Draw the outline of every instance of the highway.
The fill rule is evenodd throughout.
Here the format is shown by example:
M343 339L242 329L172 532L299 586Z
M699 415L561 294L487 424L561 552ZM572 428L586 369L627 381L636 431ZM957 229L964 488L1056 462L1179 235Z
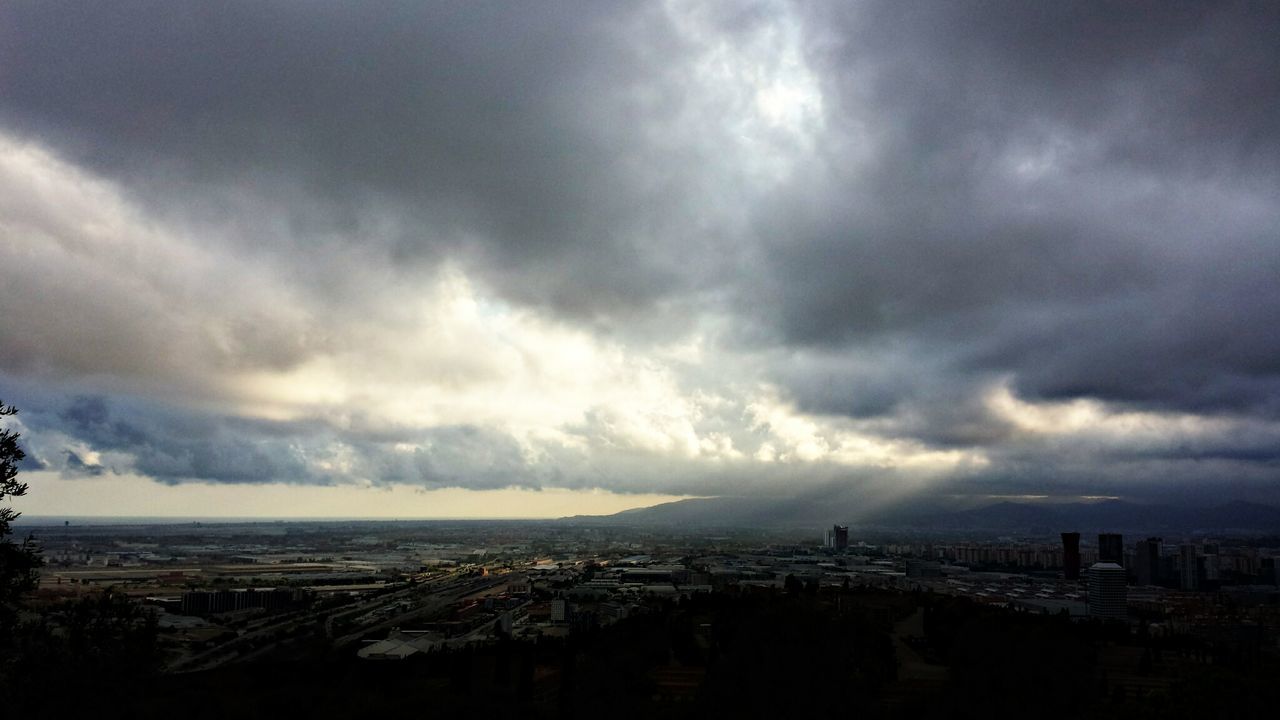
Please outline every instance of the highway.
M367 625L334 640L334 647L345 647L368 635L385 632L404 623L438 612L454 602L485 592L509 581L505 573L479 577L448 576L425 583L411 583L389 593L357 602L353 605L299 613L295 612L264 620L260 625L242 631L239 636L225 643L172 663L168 669L172 672L190 672L213 668L226 663L264 654L280 640L302 626L324 619L325 637L333 637L337 622L348 617L366 615L406 600L415 601L415 607L372 625ZM266 640L266 645L254 646Z
M388 631L392 628L402 626L406 623L438 611L451 604L467 598L472 595L481 594L495 586L507 583L509 579L503 575L491 575L483 577L462 579L434 591L425 601L423 605L395 616L384 621L338 638L334 643L335 647L341 648L369 635Z
M325 619L326 631L331 631L333 617L370 612L410 596L414 593L423 591L427 586L414 584L407 585L390 593L359 601L353 606L342 606L306 612L302 614L292 613L267 619L261 625L243 631L234 639L202 652L179 660L171 664L168 669L173 672L186 672L207 669L221 665L236 658L239 651L271 636L289 632L307 623Z

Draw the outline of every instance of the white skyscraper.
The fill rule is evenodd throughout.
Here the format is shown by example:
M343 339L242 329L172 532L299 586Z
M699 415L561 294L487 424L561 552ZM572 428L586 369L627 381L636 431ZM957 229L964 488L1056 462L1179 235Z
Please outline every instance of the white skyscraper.
M1123 620L1127 618L1127 596L1126 575L1123 567L1115 563L1096 563L1088 569L1088 615L1096 617Z

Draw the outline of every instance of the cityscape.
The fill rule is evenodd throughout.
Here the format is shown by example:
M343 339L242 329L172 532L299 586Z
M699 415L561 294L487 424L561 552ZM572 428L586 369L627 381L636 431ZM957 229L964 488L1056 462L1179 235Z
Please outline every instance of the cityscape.
M28 608L55 625L74 622L59 609L108 595L136 612L133 632L148 633L152 685L165 698L192 691L190 683L246 684L258 668L330 677L347 701L385 709L412 706L410 696L379 696L388 682L411 682L438 707L536 717L577 716L606 701L623 703L622 715L694 717L728 707L854 711L886 717L1011 710L1020 690L974 691L958 663L1008 641L1039 666L1005 670L1038 683L1063 670L1043 653L1084 653L1048 716L1167 714L1174 702L1249 709L1272 691L1264 671L1280 664L1280 537L1126 538L1120 534L971 538L950 542L834 524L824 529L743 529L713 533L566 519L549 521L354 521L25 523L19 529L38 538L44 564ZM309 680L287 677L206 701L212 715L248 712L244 693L269 706L287 702L310 714L339 716ZM774 633L816 632L810 659L789 658L790 670L774 667L755 656L799 650ZM853 668L859 683L841 679L822 697L789 695L803 684ZM1198 684L1227 671L1244 681L1229 703ZM573 663L602 663L610 651L630 658L608 681ZM751 673L767 673L749 702L722 696ZM1023 631L1046 633L1043 649L1003 634ZM41 705L69 711L82 706L53 694L40 698ZM855 633L857 646L830 654L843 631ZM129 713L148 711L116 698ZM993 637L963 638L998 628Z
M741 718L1236 720L1276 716L1280 695L1280 2L1240 0L483 0L0 0L0 719Z

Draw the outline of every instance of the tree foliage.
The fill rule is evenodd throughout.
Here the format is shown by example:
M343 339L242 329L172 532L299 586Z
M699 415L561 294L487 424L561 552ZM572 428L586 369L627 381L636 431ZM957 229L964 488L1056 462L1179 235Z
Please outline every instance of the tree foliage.
M41 563L32 537L16 543L12 538L12 523L21 515L10 507L0 507L0 638L8 637L16 621L18 603L24 594L34 588L37 579L36 572ZM19 467L26 456L18 442L20 435L7 427L0 427L0 503L12 498L25 495L28 486L17 479ZM17 413L15 408L0 401L0 421Z
M21 515L10 507L0 507L0 693L9 707L34 715L37 707L54 716L79 715L85 698L100 698L113 689L140 687L160 667L156 619L127 597L110 589L77 600L45 605L19 621L20 602L35 587L42 562L33 538L14 541L12 523ZM25 495L28 486L16 477L26 455L18 442L20 435L8 426L0 426L0 502ZM73 677L86 695L60 693L67 677ZM0 422L18 411L0 402Z

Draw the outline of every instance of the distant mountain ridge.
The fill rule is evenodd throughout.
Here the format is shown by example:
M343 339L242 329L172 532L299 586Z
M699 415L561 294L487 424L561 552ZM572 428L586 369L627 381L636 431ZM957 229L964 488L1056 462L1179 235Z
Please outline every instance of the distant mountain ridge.
M1002 502L968 509L950 510L936 502L910 501L873 509L853 508L818 498L753 498L729 497L682 500L603 516L577 516L563 519L576 522L644 526L731 527L821 527L840 522L866 528L1012 532L1108 531L1161 532L1234 531L1252 533L1280 532L1280 508L1238 500L1211 507L1184 507L1169 505L1147 505L1116 500L1063 504Z

